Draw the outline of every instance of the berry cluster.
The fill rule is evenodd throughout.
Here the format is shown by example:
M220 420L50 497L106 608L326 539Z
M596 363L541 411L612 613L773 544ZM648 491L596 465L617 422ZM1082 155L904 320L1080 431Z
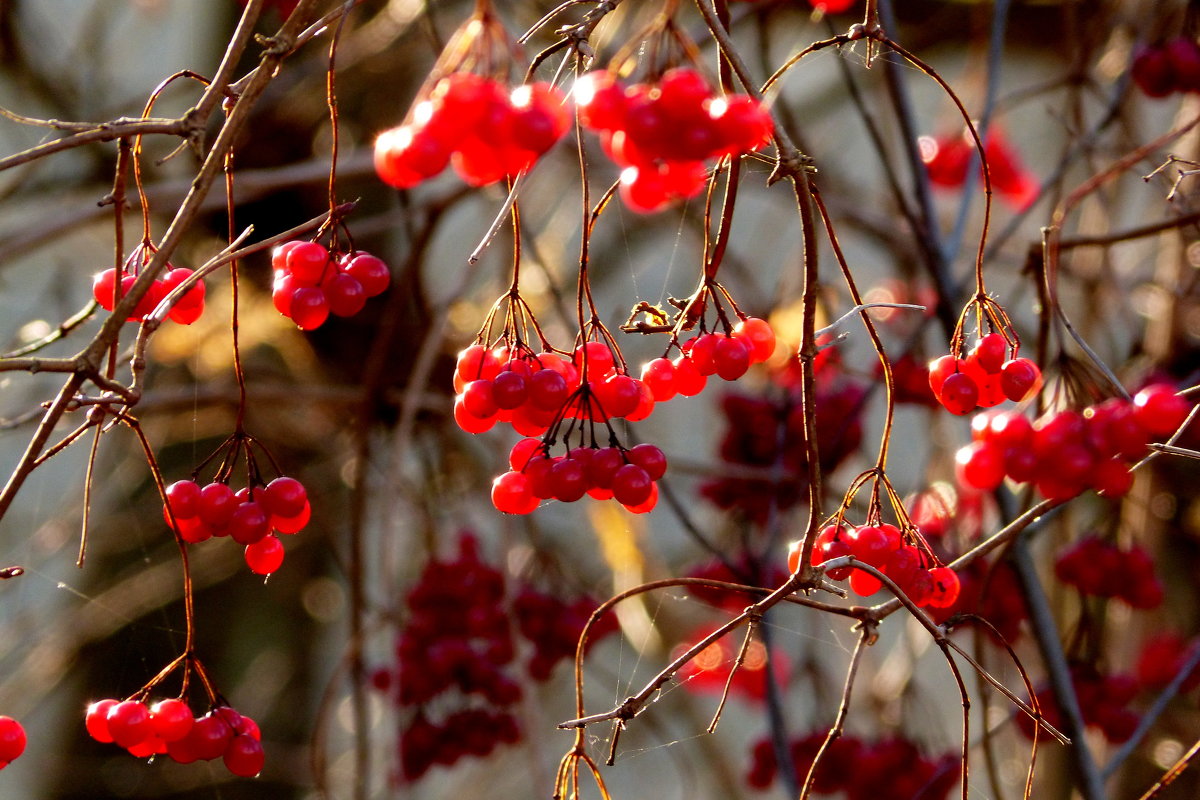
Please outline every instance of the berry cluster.
M1164 589L1155 572L1153 559L1145 549L1135 544L1125 549L1094 535L1088 535L1059 553L1054 565L1055 575L1066 584L1076 588L1084 595L1121 599L1136 609L1148 609L1158 607L1164 599Z
M518 630L526 640L533 645L534 651L526 663L526 671L532 679L539 682L548 680L555 666L563 660L574 657L579 638L597 603L586 595L568 603L556 596L526 586L519 591L513 601L512 608ZM615 615L606 614L598 619L589 632L588 644L618 630Z
M1076 665L1071 668L1073 687L1085 725L1097 728L1109 742L1118 744L1129 739L1139 724L1139 715L1126 707L1135 697L1139 688L1137 680L1130 675L1118 674L1106 675L1089 666ZM1062 731L1063 725L1062 713L1056 703L1052 689L1048 685L1038 689L1036 695L1040 709L1047 722ZM1036 722L1026 714L1018 712L1016 718L1018 728L1026 737L1033 739ZM1038 741L1050 741L1047 737L1041 736Z
M299 532L311 518L311 509L305 488L298 480L285 476L274 479L268 485L234 491L227 483L215 481L202 487L193 480L180 480L167 487L163 515L169 527L177 528L180 537L186 542L195 544L213 537L228 537L245 547L245 561L255 574L268 575L279 569L284 557L284 545L274 533L291 534Z
M977 415L972 421L972 442L959 450L956 457L958 480L965 485L988 492L996 488L1007 478L1017 483L1032 482L1046 499L1068 500L1091 487L1107 498L1123 496L1132 484L1131 462L1146 455L1149 440L1173 433L1185 420L1192 406L1169 385L1160 383L1146 386L1129 402L1117 397L1079 411L1069 409L1053 412L1032 423L1017 412L994 412Z
M817 766L813 787L816 793L823 796L844 792L847 800L944 800L959 781L960 763L958 756L949 753L937 758L926 757L910 740L899 737L889 737L872 742L844 733L831 742ZM747 784L756 789L767 789L775 780L778 769L773 743L764 737L753 745L751 766L746 776ZM825 732L815 731L790 743L790 753L797 775L803 780L811 768L826 736Z
M373 682L378 689L389 692L398 705L417 709L401 730L399 746L404 779L415 781L436 764L449 765L466 756L486 756L497 744L517 742L521 733L511 707L522 698L522 688L507 669L518 657L518 644L506 608L508 592L504 573L481 560L476 539L468 533L460 537L455 559L431 559L406 597L408 620L396 645L396 666L375 671ZM534 647L525 668L533 680L546 681L555 665L565 656L571 655L594 602L584 597L571 603L522 585L511 602L517 630ZM595 641L616 628L610 614L593 628L589 641ZM431 718L436 705L438 720Z
M491 495L494 506L502 512L513 514L530 514L542 500L551 499L574 503L586 494L596 499L614 499L632 513L645 513L653 509L658 499L657 481L665 474L667 460L662 450L653 444L643 443L627 449L620 446L571 448L564 456L551 456L544 442L535 438L525 438L513 446L509 458L510 470L494 478Z
M1138 681L1142 688L1155 691L1163 689L1175 679L1200 645L1200 641L1194 639L1190 642L1178 633L1172 630L1151 635L1143 644L1136 661L1135 672ZM1200 665L1192 669L1184 679L1180 687L1180 692L1185 693L1200 688Z
M105 310L112 311L117 300L128 293L137 279L137 275L125 268L121 272L119 283L116 268L109 268L94 275L92 291L94 299ZM127 321L143 321L168 294L193 275L193 270L185 268L174 268L166 271L163 277L154 281L147 292L134 308ZM180 297L170 310L168 318L180 324L189 325L195 322L203 313L206 292L204 282L198 281Z
M1149 97L1160 98L1175 92L1200 92L1200 45L1193 37L1181 36L1162 43L1146 45L1138 49L1131 64L1130 75L1135 84Z
M957 601L961 589L959 577L953 569L943 566L930 566L934 560L917 545L905 541L906 537L897 526L887 523L848 528L837 525L830 525L821 530L814 545L812 561L815 566L836 558L848 556L878 569L894 582L916 605L934 608L947 608ZM861 597L873 596L882 588L882 582L868 572L848 566L830 569L826 574L832 581L849 578L850 588ZM797 541L788 550L788 569L794 572L799 566L802 541Z
M477 187L491 184L526 171L565 134L572 120L562 92L547 83L533 83L510 88L500 81L470 73L461 72L448 75L436 83L428 98L414 105L408 123L381 133L375 143L374 157L376 171L383 181L396 188L410 188L440 173L449 163L466 184Z
M243 777L254 777L261 772L265 760L259 728L254 720L225 705L215 707L202 717L194 717L188 703L179 699L163 699L149 706L141 700L105 699L91 703L86 712L85 723L89 735L98 742L116 744L140 759L164 754L180 764L221 759L232 774Z
M765 524L771 508L786 510L804 498L807 472L801 397L801 372L798 359L792 357L781 369L769 371L769 393L759 397L730 392L720 401L727 428L719 446L719 457L725 462L747 468L738 473L761 470L764 477L722 476L701 485L701 494L721 508L734 509L756 524ZM815 406L819 422L817 447L822 473L831 472L858 450L862 436L861 418L866 391L863 385L847 378L837 367L836 349L822 350L816 362Z
M931 361L929 368L929 384L936 398L947 410L957 415L964 415L978 408L990 408L1008 400L1018 402L1028 399L1042 387L1041 371L1032 360L1016 356L1015 349L1009 357L1009 343L1001 333L989 333L981 338L965 358L957 358L950 353Z
M773 123L768 111L752 98L741 94L716 95L703 75L693 68L680 67L668 70L654 83L639 83L623 87L610 72L592 72L580 79L573 92L582 124L600 133L605 151L622 169L619 192L630 209L647 214L658 211L677 199L691 197L703 190L707 180L706 160L744 154L767 144L773 133Z
M293 240L281 244L272 251L272 264L274 272L272 295L276 309L303 330L312 330L321 326L331 314L341 317L350 317L362 310L367 300L384 292L390 283L390 270L381 259L362 251L352 251L340 254L332 252L318 242Z
M26 746L26 734L20 722L8 716L0 716L0 770L4 769L10 763L22 755Z
M993 189L1010 205L1019 210L1025 209L1036 199L1039 189L1037 181L1024 165L1016 151L999 130L993 129L988 133L984 147ZM969 166L977 151L969 132L964 131L962 135L942 136L938 137L922 136L917 143L931 183L936 187L951 189L962 188L967 178Z

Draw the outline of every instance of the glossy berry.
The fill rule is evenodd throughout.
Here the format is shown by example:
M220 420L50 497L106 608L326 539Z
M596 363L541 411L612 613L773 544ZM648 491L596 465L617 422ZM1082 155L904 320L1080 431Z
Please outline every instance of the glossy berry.
M189 733L194 722L192 713L186 702L176 699L165 699L157 702L150 708L151 728L153 735L166 742L176 741L183 738Z
M250 735L238 734L231 738L222 756L224 765L232 774L242 777L255 777L261 772L265 762L265 755L261 744L258 739Z
M522 472L507 472L494 479L491 494L493 504L500 512L512 514L529 514L538 506L538 498L533 494L529 478Z
M250 570L259 575L270 575L279 569L285 557L285 549L281 541L275 535L269 535L245 546L244 558Z
M95 740L102 743L110 743L114 741L108 726L107 718L108 712L120 701L113 699L105 699L91 703L88 707L85 716L85 724L88 734Z
M148 739L153 733L149 710L141 701L128 700L116 704L110 707L106 716L108 731L115 743L128 749Z
M6 764L12 762L22 755L26 747L26 733L20 722L8 716L0 716L0 763Z

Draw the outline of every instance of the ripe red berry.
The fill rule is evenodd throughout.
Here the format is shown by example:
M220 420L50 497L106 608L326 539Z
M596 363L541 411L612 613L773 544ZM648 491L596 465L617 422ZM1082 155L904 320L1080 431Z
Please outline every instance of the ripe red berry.
M313 330L321 326L328 319L330 308L325 292L319 287L303 286L294 290L288 305L291 318L299 328L306 331Z
M22 755L26 747L26 733L20 722L8 716L0 716L0 763L8 764Z
M736 380L745 374L751 362L751 345L739 338L731 336L719 336L712 357L716 374L723 379L729 381Z
M110 743L114 741L108 726L107 715L110 709L118 704L118 700L109 698L93 702L88 706L85 716L85 724L88 734L95 740L102 743Z
M300 513L288 517L274 516L270 517L272 526L277 532L285 534L292 534L296 533L305 527L311 519L311 505L306 499Z
M529 514L538 506L538 498L533 494L529 479L525 473L510 471L494 478L491 494L492 502L496 509L504 513L515 514Z
M942 566L934 568L929 570L929 575L932 579L934 588L924 603L934 608L947 608L953 605L958 599L961 588L960 580L957 574L952 568Z
M665 473L667 465L667 458L661 449L655 445L648 443L643 443L635 446L628 451L626 455L630 462L636 464L644 469L652 481L658 481Z
M674 366L669 359L661 357L645 363L642 368L641 375L642 382L647 385L657 402L664 402L674 397L677 393L675 370Z
M268 535L246 546L244 553L244 558L250 570L259 575L270 575L279 569L284 559L285 549L281 541L275 535Z
M234 734L232 729L228 722L214 711L209 713L202 717L195 720L190 733L180 742L185 742L197 760L212 760L222 756Z
M232 737L223 754L223 763L231 773L240 777L254 777L261 772L265 762L265 756L261 743L252 736L240 734Z
M116 704L110 707L106 716L108 731L115 743L127 749L136 746L153 735L149 710L141 701L127 700Z
M961 484L982 491L991 491L999 487L1005 476L1005 461L1004 452L996 446L984 441L975 441L959 449L956 454L956 474Z
M1040 370L1035 363L1022 357L1009 360L1003 365L1001 373L1001 386L1005 396L1015 402L1022 402L1035 394L1040 390L1042 383L1042 376Z
M1133 400L1133 414L1136 420L1151 436L1162 437L1172 434L1184 421L1193 406L1188 401L1178 395L1173 387L1162 383L1157 383L1145 387L1136 394Z
M733 329L733 335L751 343L751 364L765 362L774 352L776 344L776 336L769 323L759 318L753 317L747 317L739 322Z
M256 494L256 498L267 510L272 517L293 517L302 512L308 501L306 489L300 481L292 477L280 476L269 483Z
M980 367L988 374L995 374L1000 372L1004 364L1007 348L1007 342L1002 334L996 333L990 333L981 338L978 344L974 349L971 354Z
M224 483L214 482L203 487L200 491L199 517L209 526L215 529L224 529L230 521L239 503L233 490Z
M186 702L176 699L166 699L156 702L150 709L151 728L154 735L165 742L176 741L183 738L189 733L194 722L192 713Z
M643 468L635 464L630 463L619 468L614 475L612 481L612 488L614 499L626 506L636 506L646 501L651 494L653 483L648 474Z
M978 386L972 378L963 372L957 372L946 377L940 388L939 398L946 409L952 413L963 416L976 408L979 395Z
M363 286L355 277L344 273L338 273L322 284L322 288L325 293L330 313L342 317L354 316L362 310L367 300L367 295Z
M340 259L339 265L342 272L356 279L361 285L368 298L380 295L389 287L391 275L386 263L374 255L359 251L346 254Z
M672 361L674 368L675 381L678 394L689 397L699 394L704 388L707 382L707 377L699 372L690 358L686 355L681 355Z
M248 501L241 503L236 507L227 527L227 532L230 537L239 544L246 545L252 544L262 539L271 531L270 520L267 510L259 503L254 501Z
M200 511L201 497L201 491L199 485L190 480L180 480L167 487L164 492L172 512L177 519L189 519L197 517Z

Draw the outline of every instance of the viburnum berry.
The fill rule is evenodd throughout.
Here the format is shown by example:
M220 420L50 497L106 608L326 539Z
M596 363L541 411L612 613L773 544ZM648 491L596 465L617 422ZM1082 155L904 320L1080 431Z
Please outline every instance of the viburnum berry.
M260 575L271 575L280 568L285 556L285 549L281 541L275 535L268 535L247 545L244 554L244 558L251 571Z
M258 739L252 736L243 734L237 734L232 737L222 755L224 765L232 774L242 777L255 777L261 772L265 762L265 755L261 744Z
M95 740L102 743L110 743L114 741L112 734L108 728L107 716L112 707L118 704L118 700L109 698L94 702L89 705L85 714L85 724L88 734Z
M960 416L969 413L977 407L979 396L979 388L973 379L968 375L962 372L950 374L942 383L938 396L944 407L952 413Z
M153 734L165 742L176 741L183 738L189 733L194 722L192 713L188 705L184 701L176 699L165 699L157 702L150 708L151 729Z
M511 471L494 478L491 495L493 504L500 512L512 514L529 514L538 506L538 498L533 494L529 479L525 473Z
M106 714L107 730L115 743L127 749L136 746L153 735L150 713L143 702L132 700L127 700L111 706Z
M8 716L0 716L0 769L20 757L26 748L27 740L26 733L20 722Z

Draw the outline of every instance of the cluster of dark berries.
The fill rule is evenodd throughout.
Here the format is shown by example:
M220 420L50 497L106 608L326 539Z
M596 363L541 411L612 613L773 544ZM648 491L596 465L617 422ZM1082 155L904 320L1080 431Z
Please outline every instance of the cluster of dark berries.
M117 301L128 293L138 276L127 268L120 272L119 286L117 270L112 267L94 275L92 290L94 299L105 310L112 311ZM155 280L149 289L130 314L128 321L143 321L168 294L193 275L195 271L185 268L173 268L167 270L160 279ZM168 318L180 324L190 325L200 318L204 309L206 291L204 281L198 281L185 292L171 308Z
M643 443L627 449L620 446L571 448L564 456L551 456L545 443L541 439L527 438L519 441L510 451L509 462L511 470L494 478L491 495L494 506L502 512L513 514L530 514L542 500L553 499L574 503L586 494L596 499L614 499L633 513L646 513L654 508L658 498L657 482L665 473L667 461L663 451L653 444Z
M1158 607L1164 599L1164 589L1155 572L1153 559L1145 549L1135 544L1126 549L1094 535L1089 535L1082 538L1058 554L1054 566L1055 575L1065 584L1075 587L1084 595L1121 599L1136 609L1148 609Z
M960 760L954 753L932 758L925 755L909 740L894 736L872 742L844 733L832 741L817 765L813 786L815 793L824 796L844 792L846 800L943 800L958 783L960 776ZM764 737L753 745L751 766L746 776L747 784L756 789L767 789L775 780L778 769L773 743ZM795 739L790 743L790 754L796 773L802 779L808 774L826 737L823 731L814 731L806 736Z
M1139 686L1134 676L1122 674L1104 674L1090 666L1075 665L1071 670L1073 686L1085 725L1098 728L1109 742L1117 744L1127 741L1136 729L1140 719L1138 714L1126 707L1135 699ZM1046 721L1061 731L1064 725L1062 713L1056 703L1053 689L1047 685L1038 689L1036 695L1041 712ZM1018 729L1028 738L1033 739L1036 722L1025 713L1018 711L1016 718ZM1039 741L1052 741L1047 737L1039 735Z
M8 716L0 716L0 770L4 769L10 763L22 755L26 747L26 734L20 722Z
M449 713L439 722L433 722L420 711L403 730L398 744L404 779L411 782L417 780L437 764L450 766L464 756L487 757L501 744L515 744L521 740L521 732L515 716L505 711L482 708L464 708Z
M298 480L286 476L274 479L268 485L234 491L226 483L215 481L202 487L193 480L180 480L167 487L163 514L168 526L177 527L180 537L186 542L195 544L213 537L228 537L245 546L245 559L252 572L267 576L279 569L284 557L284 545L273 532L291 534L299 532L311 518L311 509L305 488Z
M1172 682L1183 670L1189 660L1200 646L1200 641L1194 639L1190 641L1175 631L1165 631L1151 635L1143 644L1135 663L1135 673L1140 686L1144 689L1154 691L1162 690ZM1200 688L1200 666L1195 666L1183 680L1179 692L1184 693Z
M744 154L767 144L773 133L773 122L767 109L745 94L716 95L703 75L693 68L679 67L667 71L655 82L624 86L609 72L592 72L577 81L573 93L582 124L600 133L604 150L622 169L619 192L630 209L644 213L657 212L677 199L691 197L703 190L707 180L705 160Z
M531 679L539 682L548 680L553 670L561 661L574 657L579 638L590 616L597 604L593 599L585 596L567 603L557 596L526 586L521 589L513 600L512 611L518 629L524 638L533 645L534 651L526 661L526 670ZM599 618L589 631L588 645L617 630L616 615L606 614Z
M385 131L376 139L374 154L376 171L383 181L396 188L410 188L438 174L450 163L461 179L471 186L485 186L526 171L567 132L572 118L561 91L546 83L527 84L511 88L499 81L471 73L455 73L438 80L428 98L415 105L406 124Z
M180 764L221 759L232 774L244 777L254 777L260 773L265 762L259 729L255 721L228 706L217 706L201 717L195 717L185 700L165 699L148 706L141 700L104 699L90 704L86 712L85 723L89 735L98 742L116 744L140 759L164 754Z
M1037 197L1039 189L1037 180L1021 162L1019 155L1000 130L993 128L987 134L984 146L993 190L1015 209L1026 209ZM937 137L921 136L918 142L921 156L931 183L936 187L948 189L959 189L965 184L971 162L977 152L974 140L966 130L960 135L941 136ZM976 171L981 170L977 162Z
M718 451L721 461L747 468L703 483L700 494L721 508L735 510L754 523L765 524L772 507L783 511L804 500L807 478L805 438L801 397L801 371L798 359L792 358L781 368L768 371L770 385L761 397L729 392L720 400L726 426ZM840 369L836 350L832 348L820 352L816 365L815 403L818 421L817 445L822 473L830 473L859 449L863 431L861 421L866 390L863 385L849 378ZM758 469L763 477L750 477L743 474Z
M1179 36L1166 42L1143 46L1137 50L1131 65L1131 76L1135 84L1149 97L1160 98L1175 92L1200 92L1200 45L1193 37Z
M436 764L449 765L463 757L488 755L497 744L519 741L520 733L515 716L508 710L522 698L521 686L508 669L520 656L508 608L509 588L502 572L481 560L476 539L470 534L462 535L454 559L431 559L406 597L408 620L396 645L396 665L375 671L372 680L377 689L389 692L398 705L416 709L401 731L399 744L403 776L414 781ZM571 603L522 585L510 602L517 629L533 648L525 667L531 679L545 681L558 661L574 653L575 644L596 602L583 597ZM616 628L610 616L594 628L588 641L595 641Z
M883 572L918 606L945 608L954 604L959 596L961 586L957 573L949 567L935 566L932 558L917 545L905 539L916 539L915 535L906 537L897 526L887 523L849 527L830 525L821 530L814 545L812 559L814 566L839 557L850 556ZM882 588L882 581L866 571L847 566L830 569L826 574L832 580L849 579L850 588L861 597L873 596ZM793 573L799 566L802 540L791 544L788 556L788 567Z
M945 408L956 415L964 415L978 408L991 408L1007 400L1018 402L1028 399L1042 387L1041 371L1032 360L1016 356L1015 349L1009 355L1009 345L1003 334L991 333L984 336L965 358L957 358L950 353L931 361L929 368L929 383L934 395Z
M1006 477L1017 483L1032 482L1046 499L1067 500L1090 488L1109 498L1123 496L1132 484L1131 463L1147 454L1147 445L1153 438L1171 435L1184 421L1193 406L1168 385L1160 383L1147 386L1136 394L1132 402L1117 397L1079 411L1069 409L1053 412L1032 423L1017 412L995 412L977 415L972 421L972 442L959 450L956 457L958 478L961 484L988 492L998 487Z
M303 330L312 330L321 326L331 314L341 317L350 317L362 310L367 300L384 292L390 283L390 271L382 260L361 250L337 254L317 242L293 240L279 245L272 252L273 281L272 296L276 309Z

